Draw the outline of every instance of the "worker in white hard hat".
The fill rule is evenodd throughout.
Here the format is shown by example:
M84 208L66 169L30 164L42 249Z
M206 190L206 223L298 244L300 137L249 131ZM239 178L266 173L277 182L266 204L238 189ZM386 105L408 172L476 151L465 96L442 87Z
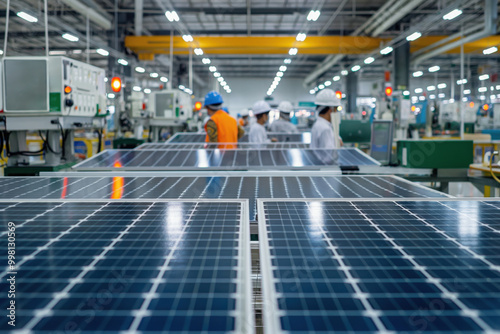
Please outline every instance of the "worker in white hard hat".
M249 142L256 144L264 144L273 141L273 142L278 141L274 138L269 140L266 132L265 125L269 119L269 113L271 109L270 105L264 101L259 101L254 104L252 111L257 120L250 128L249 133Z
M287 134L295 133L299 132L296 126L290 122L290 115L293 110L293 105L287 101L283 101L278 105L278 109L280 113L280 118L272 123L270 126L270 132L289 133Z
M341 106L341 102L334 91L330 89L324 89L317 94L315 101L316 107L317 119L311 130L311 143L310 147L314 149L334 149L342 146L340 138L334 132L332 122L333 114L338 112L338 107Z

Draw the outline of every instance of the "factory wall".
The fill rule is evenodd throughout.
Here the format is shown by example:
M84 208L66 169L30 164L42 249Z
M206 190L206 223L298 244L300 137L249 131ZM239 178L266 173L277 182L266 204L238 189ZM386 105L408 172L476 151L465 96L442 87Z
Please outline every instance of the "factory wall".
M272 82L272 78L267 79L257 78L233 78L229 77L225 79L231 87L232 93L228 95L223 89L221 92L226 105L229 109L231 114L235 115L245 108L251 108L256 101L266 98L266 92ZM314 101L314 96L309 94L308 90L302 86L303 79L284 78L273 94L273 99L272 104L277 104L283 100L287 100L297 105L299 101Z

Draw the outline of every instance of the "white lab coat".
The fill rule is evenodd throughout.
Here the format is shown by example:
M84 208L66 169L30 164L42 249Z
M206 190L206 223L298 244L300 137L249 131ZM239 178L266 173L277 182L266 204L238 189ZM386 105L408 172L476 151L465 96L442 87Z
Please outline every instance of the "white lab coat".
M262 146L270 141L267 136L266 130L265 127L256 122L256 123L252 124L249 131L249 142L255 144L259 144L255 146Z
M335 149L339 147L337 143L336 136L335 136L332 124L323 118L322 117L318 117L311 130L311 142L310 147L313 149Z
M293 133L297 133L299 132L296 126L290 122L280 118L272 123L270 126L270 132L286 133L290 134Z

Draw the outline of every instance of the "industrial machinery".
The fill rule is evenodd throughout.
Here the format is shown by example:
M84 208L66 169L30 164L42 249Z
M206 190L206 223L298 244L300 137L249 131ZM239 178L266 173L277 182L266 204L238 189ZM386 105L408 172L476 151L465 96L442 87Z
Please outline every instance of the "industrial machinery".
M159 141L163 136L162 129L167 129L166 135L173 134L176 132L182 131L188 127L188 120L193 119L193 112L192 99L190 95L180 90L163 90L161 91L154 92L149 95L148 108L152 115L152 119L149 120L149 124L152 135L152 141Z
M8 169L4 172L11 175L36 173L42 170L52 170L66 167L74 161L74 129L102 128L104 124L104 117L106 113L105 70L65 57L5 57L2 63L2 93L4 104L4 137L8 158ZM38 132L43 141L43 146L41 150L34 152L28 150L26 141L28 132ZM29 156L44 155L45 165L30 166Z

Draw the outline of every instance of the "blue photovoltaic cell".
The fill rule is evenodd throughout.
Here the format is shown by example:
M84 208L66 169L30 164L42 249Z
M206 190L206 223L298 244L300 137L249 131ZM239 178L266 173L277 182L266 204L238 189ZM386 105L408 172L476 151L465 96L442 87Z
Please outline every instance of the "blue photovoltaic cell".
M74 166L73 169L80 170L165 170L238 170L271 168L290 169L315 169L338 166L379 165L376 161L358 149L346 148L332 150L292 149L285 149L233 150L208 149L188 150L107 150Z
M242 218L242 202L192 202L173 201L165 202L25 202L9 203L11 207L0 209L0 221L4 227L1 236L0 247L7 249L6 222L15 222L17 271L16 280L16 330L29 330L33 333L118 333L122 331L149 333L179 332L186 333L212 332L217 333L253 333L250 279L250 259L248 222ZM8 292L6 280L7 272L2 271L1 291ZM3 297L0 301L2 309L6 310L9 300ZM5 321L1 321L0 330L13 329Z
M136 198L149 199L186 198L213 199L248 199L250 207L249 214L251 220L255 220L256 204L256 199L262 198L394 198L445 197L445 194L390 176L366 176L268 177L118 177L54 177L0 178L0 199L132 199Z
M259 236L263 280L264 326L269 333L284 331L296 333L327 332L389 331L404 332L415 331L438 332L480 332L500 330L500 202L470 201L314 201L295 202L267 201L261 203L262 216L259 220Z
M301 143L310 144L311 140L311 135L309 131L304 133L295 134L277 133L267 133L269 138L276 138L279 142L286 143ZM205 142L206 138L206 133L177 133L168 140L167 143L201 143ZM239 143L248 143L248 135L244 135L239 141Z
M191 150L195 149L212 148L217 148L221 143L177 143L164 142L166 143L145 143L135 148L137 150L160 150L187 149ZM266 143L262 148L262 144L238 143L237 148L242 150L247 149L265 148L266 149L305 149L310 148L310 144L300 143L290 143L284 142L282 143Z

